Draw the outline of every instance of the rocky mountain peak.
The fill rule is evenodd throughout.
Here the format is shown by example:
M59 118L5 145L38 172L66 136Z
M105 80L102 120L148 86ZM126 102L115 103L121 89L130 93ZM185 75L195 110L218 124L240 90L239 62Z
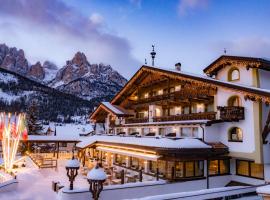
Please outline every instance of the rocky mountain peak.
M89 62L88 62L86 57L84 53L80 52L77 52L70 62L68 62L74 64L78 66L85 65L89 65Z
M43 80L45 76L45 72L40 62L37 62L37 63L31 66L29 72L28 70L28 74L27 75L35 79Z
M10 48L5 44L0 44L0 67L13 71L23 75L26 75L29 69L29 67L27 59L25 57L24 51L21 49L17 50L17 48L13 47L14 48Z

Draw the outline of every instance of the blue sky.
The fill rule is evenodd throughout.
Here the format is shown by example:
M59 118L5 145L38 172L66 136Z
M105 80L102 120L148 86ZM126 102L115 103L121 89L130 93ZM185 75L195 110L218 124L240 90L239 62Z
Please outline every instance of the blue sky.
M0 12L0 24L7 27L4 31L0 29L0 43L5 43L25 49L26 54L31 62L48 59L53 61L61 67L66 60L71 58L76 51L84 51L91 63L102 62L109 64L128 78L144 63L146 57L150 65L150 55L151 45L155 44L157 53L156 66L171 68L177 62L181 62L184 71L202 73L202 69L223 53L225 47L229 55L256 56L270 58L270 1L266 0L120 0L108 1L94 0L31 0L27 1L19 0L4 1L0 0L1 5ZM16 11L22 12L21 16Z

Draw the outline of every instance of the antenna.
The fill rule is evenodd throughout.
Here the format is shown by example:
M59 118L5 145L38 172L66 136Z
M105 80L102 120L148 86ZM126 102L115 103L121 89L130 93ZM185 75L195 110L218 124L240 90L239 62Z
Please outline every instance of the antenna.
M152 60L152 66L154 66L154 61L156 54L156 53L154 49L154 47L156 46L152 45L152 52L150 53Z
M225 47L224 49L224 53L226 56L227 52L227 49Z

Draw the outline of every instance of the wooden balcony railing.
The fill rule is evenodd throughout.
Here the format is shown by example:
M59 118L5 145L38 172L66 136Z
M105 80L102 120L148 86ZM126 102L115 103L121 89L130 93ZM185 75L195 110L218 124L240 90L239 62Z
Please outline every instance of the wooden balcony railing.
M209 97L213 95L211 92L207 92L203 90L203 91L198 90L194 90L190 89L191 90L183 89L182 90L173 92L171 93L162 94L162 95L151 96L147 98L138 99L135 103L136 104L140 104L153 102L170 99L171 100L187 99L194 98L204 97Z
M155 122L174 121L193 120L215 120L216 118L216 113L214 112L202 112L204 113L199 113L185 114L170 116L154 117L153 120Z
M230 121L236 121L243 120L245 119L244 108L245 107L233 106L223 106L225 107L218 106L217 108L220 112L220 118L221 120Z
M126 124L135 123L143 123L148 122L148 118L127 118L125 121Z

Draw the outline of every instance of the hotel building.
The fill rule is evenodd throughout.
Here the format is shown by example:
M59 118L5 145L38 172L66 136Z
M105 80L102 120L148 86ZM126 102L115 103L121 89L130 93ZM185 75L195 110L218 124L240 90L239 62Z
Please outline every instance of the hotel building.
M243 184L259 184L270 180L270 163L269 126L270 118L269 114L270 94L270 61L258 58L230 56L223 55L204 69L204 75L197 75L181 71L181 65L177 64L174 69L166 69L149 66L142 66L115 97L109 102L102 102L90 116L91 121L95 123L95 135L85 139L76 145L84 157L84 162L88 162L85 157L98 158L108 163L136 170L143 169L144 173L173 181L180 181L215 178L216 181L222 180L224 185Z

